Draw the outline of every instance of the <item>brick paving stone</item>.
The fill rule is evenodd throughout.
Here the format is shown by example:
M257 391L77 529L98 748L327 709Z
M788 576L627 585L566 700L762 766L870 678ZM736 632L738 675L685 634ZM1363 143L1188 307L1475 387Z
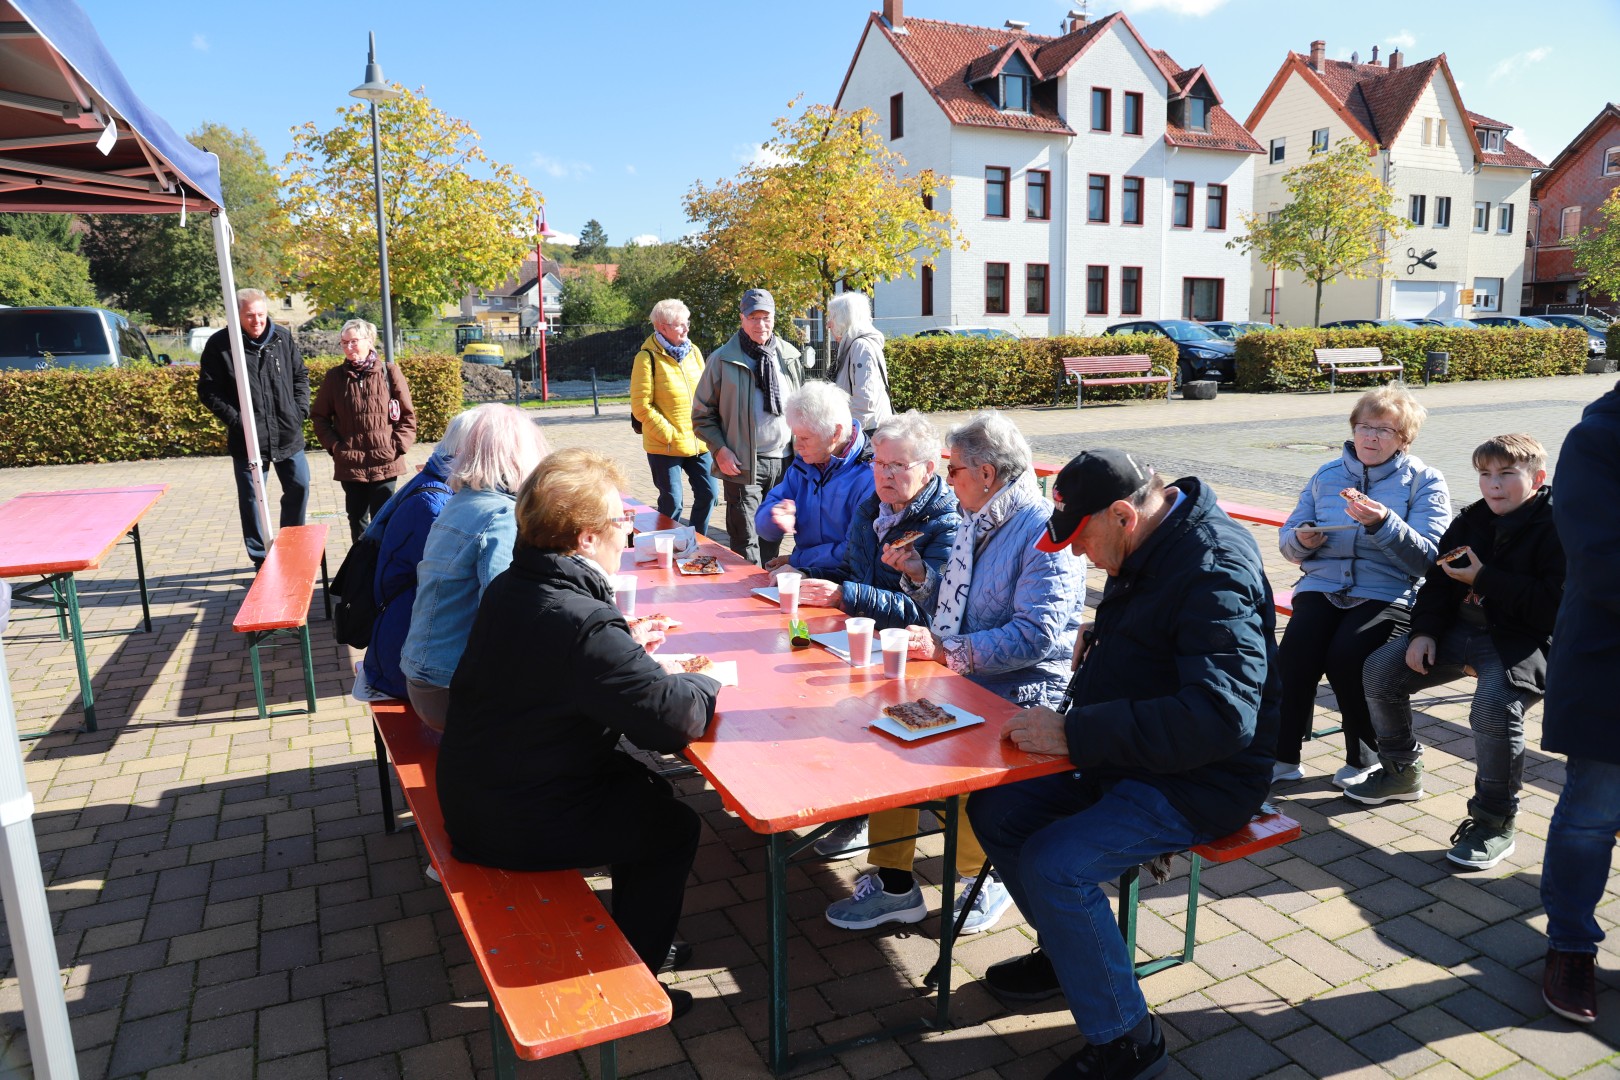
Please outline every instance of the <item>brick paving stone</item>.
M1293 960L1285 958L1249 973L1255 981L1272 990L1285 1000L1292 1002L1302 1001L1331 989L1332 985Z
M1302 1004L1301 1009L1310 1019L1342 1038L1353 1037L1406 1014L1407 1009L1362 983L1344 984Z
M186 1015L177 1011L128 1022L120 1026L109 1067L111 1073L118 1076L139 1073L181 1060L187 1037Z
M1163 1023L1171 1025L1190 1042L1201 1042L1233 1027L1238 1021L1203 992L1195 992L1159 1005L1153 1010Z
M1572 1025L1557 1016L1549 1016L1530 1023L1505 1030L1498 1037L1501 1044L1519 1055L1526 1061L1556 1076L1570 1076L1614 1056L1617 1048L1591 1032Z
M1466 1025L1432 1006L1394 1020L1395 1025L1412 1037L1424 1043L1447 1061L1472 1076L1481 1077L1497 1072L1518 1060L1516 1055L1486 1036L1470 1030Z
M323 1047L326 1042L326 1032L321 1003L314 999L265 1008L258 1013L259 1035L257 1055L261 1061L293 1055Z
M1378 990L1408 1009L1414 1010L1428 1004L1442 1000L1465 989L1465 985L1449 971L1426 959L1411 959L1374 972L1362 982L1366 985Z
M1278 961L1279 955L1269 946L1245 931L1240 931L1200 946L1195 956L1196 963L1217 980L1252 971L1256 968Z
M1239 1027L1183 1051L1176 1060L1192 1074L1202 1080L1251 1080L1275 1069L1287 1060L1274 1046L1244 1027Z
M1546 940L1543 935L1517 922L1507 921L1481 930L1463 939L1464 943L1508 967L1517 968L1544 955L1547 947Z
M1318 1026L1311 1026L1278 1040L1274 1045L1292 1058L1312 1076L1354 1077L1360 1080L1385 1080L1388 1074L1335 1035Z
M211 1020L193 1022L189 1029L186 1055L188 1059L215 1055L241 1048L253 1048L255 1034L255 1015L246 1012Z
M252 1075L253 1057L251 1050L244 1048L157 1068L146 1074L146 1080L214 1080L214 1078Z
M1380 923L1378 930L1381 935L1404 948L1410 955L1423 957L1441 966L1449 966L1460 963L1475 954L1475 949L1410 915L1404 915Z
M1363 1056L1394 1076L1404 1078L1438 1063L1440 1059L1437 1054L1392 1025L1383 1025L1348 1040L1350 1046Z

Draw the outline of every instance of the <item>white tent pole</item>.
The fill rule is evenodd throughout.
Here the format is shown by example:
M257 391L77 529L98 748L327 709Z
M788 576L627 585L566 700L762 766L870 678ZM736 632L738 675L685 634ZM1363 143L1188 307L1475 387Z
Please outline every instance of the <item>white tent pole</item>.
M5 749L0 749L0 887L21 993L34 1075L42 1080L77 1080L78 1070L32 818L35 804L26 784L2 641L11 599L9 584L0 580L0 741Z
M259 443L247 372L233 268L230 255L230 233L226 211L222 208L212 213L213 231L227 323L227 329L239 399L239 411L248 461L251 471L256 511L261 535L265 538L267 551L273 535L268 509L263 463L260 459Z

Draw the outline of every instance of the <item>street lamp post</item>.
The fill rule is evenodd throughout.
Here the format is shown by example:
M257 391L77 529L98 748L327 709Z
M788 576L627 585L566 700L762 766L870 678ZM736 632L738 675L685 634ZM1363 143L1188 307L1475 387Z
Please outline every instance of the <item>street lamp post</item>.
M546 225L545 211L543 205L539 209L539 215L536 226L536 267L537 271L536 290L539 313L538 328L540 336L539 347L541 392L543 402L548 401L547 341L549 334L549 322L545 316L544 273L543 240L556 234Z
M369 102L373 152L374 189L376 209L376 223L379 258L385 363L393 361L394 334L392 318L386 231L383 208L378 115L378 103L395 100L402 96L402 92L386 83L376 59L374 32L370 32L368 57L364 83L350 91L350 96Z

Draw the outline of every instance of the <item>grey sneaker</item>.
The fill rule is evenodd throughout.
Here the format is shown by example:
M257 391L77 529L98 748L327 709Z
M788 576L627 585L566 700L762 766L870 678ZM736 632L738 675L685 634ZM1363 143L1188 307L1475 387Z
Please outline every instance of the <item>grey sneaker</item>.
M1377 805L1390 801L1414 801L1423 797L1422 775L1423 769L1420 760L1407 764L1384 763L1363 780L1345 787L1344 792L1349 799L1368 805Z
M830 832L815 843L812 848L816 856L834 861L850 859L865 855L868 849L868 817L863 816L838 823Z
M1012 900L1005 886L993 876L987 876L962 927L962 935L979 933L991 929L1012 905ZM967 894L973 883L974 878L959 878L953 906L953 918L960 916Z
M1300 763L1288 763L1276 760L1273 767L1272 776L1272 783L1299 781L1305 777Z
M1465 819L1451 837L1454 846L1445 854L1448 860L1470 869L1482 870L1492 868L1515 851L1515 829L1512 819L1496 823L1470 817Z
M857 879L853 896L830 904L825 914L828 921L839 928L855 930L869 929L889 922L916 923L922 921L928 914L926 903L919 887L914 883L909 893L897 895L885 892L878 874L872 871Z

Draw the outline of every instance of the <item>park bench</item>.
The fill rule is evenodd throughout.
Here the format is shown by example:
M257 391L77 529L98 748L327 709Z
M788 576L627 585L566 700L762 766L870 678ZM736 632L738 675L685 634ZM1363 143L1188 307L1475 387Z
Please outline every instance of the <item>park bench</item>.
M1066 357L1061 360L1065 382L1073 381L1077 389L1076 409L1082 406L1085 385L1122 385L1172 383L1174 377L1162 366L1154 365L1149 355L1125 355L1104 357ZM1163 374L1149 374L1155 371Z
M660 982L634 952L579 871L515 872L455 860L436 793L437 740L406 701L380 700L371 703L388 831L395 829L387 764L390 758L423 845L443 886L491 1000L490 1030L497 1078L514 1080L519 1059L532 1061L597 1045L603 1080L615 1080L617 1065L615 1040L669 1023L672 1005Z
M281 528L233 623L234 631L248 634L256 699L260 718L316 712L317 704L313 664L307 621L317 571L322 583L328 620L331 616L325 549L328 527L325 523ZM274 638L296 636L301 652L308 708L280 710L272 714L267 707L260 653L261 645L287 644Z
M1196 943L1196 921L1202 865L1232 862L1287 843L1299 837L1302 830L1299 823L1280 813L1267 802L1245 827L1225 837L1194 847L1189 851L1188 900L1183 948L1179 954L1145 961L1134 966L1139 979L1178 964L1193 962ZM1130 956L1135 957L1140 866L1125 872L1119 883L1118 922Z
M1327 372L1330 380L1330 393L1336 391L1337 374L1392 373L1403 382L1403 366L1398 363L1386 363L1381 350L1376 347L1347 347L1343 348L1314 348L1315 360L1319 368Z

